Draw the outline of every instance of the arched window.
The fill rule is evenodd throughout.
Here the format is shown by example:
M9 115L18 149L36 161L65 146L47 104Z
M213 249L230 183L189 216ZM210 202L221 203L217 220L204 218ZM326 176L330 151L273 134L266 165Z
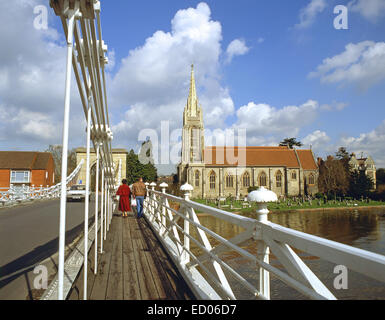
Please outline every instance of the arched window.
M215 190L216 184L216 175L214 171L213 170L210 174L209 180L210 182L210 188L211 190Z
M297 180L297 175L296 171L292 171L291 176L292 180Z
M248 172L244 172L246 173L243 175L242 183L243 181L243 187L248 187L246 188L250 187L250 174Z
M226 177L226 187L229 188L233 188L234 186L234 176L230 174L229 173Z
M282 175L281 171L278 171L276 175L276 187L282 187Z
M265 187L267 186L267 178L265 172L262 172L259 177L259 184L262 188L262 186Z
M314 185L315 183L315 178L313 173L311 173L308 178L309 185Z
M199 187L200 183L200 174L198 170L196 171L195 172L195 186L198 187Z

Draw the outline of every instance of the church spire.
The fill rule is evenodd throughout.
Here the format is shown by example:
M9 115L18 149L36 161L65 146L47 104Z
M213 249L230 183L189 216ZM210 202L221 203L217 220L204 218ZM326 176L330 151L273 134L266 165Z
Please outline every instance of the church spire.
M191 68L191 75L190 86L189 95L187 103L187 109L189 112L190 116L197 116L198 106L198 100L196 90L195 78L194 73L194 66L192 63Z

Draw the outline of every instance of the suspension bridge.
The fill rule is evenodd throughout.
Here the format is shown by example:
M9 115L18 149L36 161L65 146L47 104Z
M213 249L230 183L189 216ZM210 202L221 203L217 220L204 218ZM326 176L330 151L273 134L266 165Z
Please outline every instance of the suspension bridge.
M132 216L125 220L116 214L115 192L120 180L121 162L118 169L112 159L112 142L113 136L110 126L106 86L105 67L108 62L107 47L102 37L101 4L99 0L50 0L50 6L61 21L67 42L67 51L63 129L63 152L60 183L51 187L25 187L16 189L0 190L0 203L4 206L11 204L18 205L32 199L60 199L58 270L41 299L45 300L84 299L218 299L230 300L239 299L246 291L251 299L271 299L270 280L271 274L309 299L336 299L335 295L303 261L298 254L298 250L385 283L385 256L297 231L269 222L266 202L275 201L273 192L261 189L250 194L249 200L258 203L259 208L252 218L238 215L191 201L192 186L187 184L181 187L183 198L167 194L167 184L147 183L147 195L144 205L144 219L137 219ZM67 175L68 132L71 101L70 96L72 74L74 74L87 125L87 138L86 155L71 174ZM86 195L84 209L84 230L82 238L70 255L65 255L67 211L66 202L67 187L78 180L80 172L85 172ZM200 221L198 211L241 230L235 237L227 239ZM243 270L235 267L225 258L231 254L245 259L255 267L255 274L251 277ZM96 159L96 183L95 190L90 190L91 152ZM89 194L96 190L93 202L94 216L90 226L91 205ZM279 262L281 267L272 264L269 257L272 253ZM245 250L245 242L253 243L253 250ZM102 183L99 187L99 175Z

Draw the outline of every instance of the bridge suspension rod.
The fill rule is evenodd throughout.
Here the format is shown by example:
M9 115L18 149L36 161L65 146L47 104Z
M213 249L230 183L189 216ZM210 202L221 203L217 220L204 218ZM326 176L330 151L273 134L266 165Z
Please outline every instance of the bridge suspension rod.
M85 118L87 122L87 152L87 168L86 187L88 193L90 178L89 151L91 140L98 157L97 176L99 178L99 169L101 167L103 180L101 199L103 199L101 214L105 214L104 221L112 216L112 196L116 185L115 170L111 152L113 135L109 123L105 74L105 65L109 63L106 55L108 47L102 39L102 31L100 13L100 0L50 0L50 5L54 10L56 15L60 17L67 42L67 55L65 101L64 108L63 141L62 172L60 208L59 243L58 300L64 299L63 293L64 275L64 256L65 236L67 179L66 181L69 125L70 112L71 66L74 73ZM95 192L95 222L95 264L97 259L98 214L99 185L97 180ZM88 231L89 197L86 197L87 204L85 210L85 235ZM87 299L86 284L87 274L86 261L85 263L84 299ZM88 254L85 252L85 260Z

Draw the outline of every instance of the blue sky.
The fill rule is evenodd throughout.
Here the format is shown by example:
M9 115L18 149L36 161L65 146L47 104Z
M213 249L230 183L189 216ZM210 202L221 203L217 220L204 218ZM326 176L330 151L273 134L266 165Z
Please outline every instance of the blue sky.
M385 0L343 0L339 1L313 0L286 1L282 0L198 1L169 0L165 1L115 1L101 1L103 37L108 46L111 63L108 73L108 81L112 128L115 136L114 146L137 149L139 145L138 136L141 130L152 128L159 132L160 120L169 120L171 129L181 128L183 110L188 92L190 64L194 62L199 96L203 108L206 128L220 132L228 128L247 128L248 145L266 145L275 144L285 137L298 137L308 148L311 143L316 155L323 156L335 152L339 146L346 146L349 151L370 153L379 166L385 166L385 89ZM5 111L24 112L26 128L20 129L18 120L0 116L0 137L1 149L43 149L47 144L60 143L61 137L59 128L62 115L60 107L52 109L52 101L59 105L63 98L64 80L62 73L65 57L62 26L49 7L49 30L43 34L28 27L28 21L33 19L28 10L39 4L47 5L49 1L39 0L24 1L18 0L1 9L1 15L14 16L10 19L4 16L0 21L6 21L26 37L35 39L40 49L22 44L0 31L0 40L7 45L0 51L7 59L0 60L0 108ZM52 82L53 72L47 65L55 65L56 88L48 89L42 83L36 90L51 93L37 105L31 102L31 94L26 87L25 73L32 69L41 71L41 81ZM73 126L70 146L75 147L84 144L84 125L78 116L80 109L75 87L73 95ZM24 74L13 80L14 90L18 92L17 99L2 87L1 72L8 75L18 67L17 56L27 56ZM348 5L349 30L336 30L333 25L335 5ZM162 166L160 172L171 173L173 166ZM5 47L13 47L16 53L11 57ZM39 126L29 120L28 116L37 119Z

